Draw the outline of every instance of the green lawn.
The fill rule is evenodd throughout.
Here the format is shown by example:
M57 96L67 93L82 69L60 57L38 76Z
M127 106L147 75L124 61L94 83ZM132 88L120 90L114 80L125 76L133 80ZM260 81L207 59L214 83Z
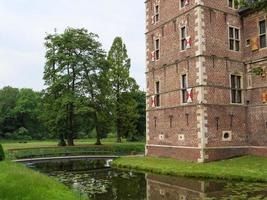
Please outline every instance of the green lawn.
M0 199L3 200L72 200L80 200L80 195L54 180L46 176L25 167L25 166L8 161L0 162ZM66 152L79 155L83 152L91 152L95 151L96 153L101 152L105 153L107 152L120 155L136 153L144 153L145 146L144 143L140 142L131 143L124 141L120 144L115 143L116 139L105 139L102 141L104 145L98 146L93 145L96 140L92 139L90 140L76 140L75 143L78 146L59 148L57 146L57 141L32 141L25 143L20 143L17 141L0 141L5 150L8 160L18 158L37 156L45 156L45 154L58 154Z
M267 158L258 157L254 156L247 156L243 157L227 160L221 161L202 164L187 162L164 158L148 157L125 157L117 159L113 163L113 167L122 168L134 169L139 170L161 174L178 176L193 177L204 178L227 179L233 180L252 181L267 182Z
M72 191L63 185L52 179L46 176L39 173L26 168L22 165L17 164L6 161L0 163L0 199L3 200L80 200L80 195Z
M6 153L6 157L9 159L20 159L27 158L46 157L65 156L88 155L125 155L144 154L145 148L145 144L142 142L129 142L123 141L123 143L115 143L116 139L104 139L102 142L103 145L98 146L94 144L96 140L90 139L92 140L79 140L75 141L76 146L72 147L57 147L57 141L33 141L26 143L20 143L16 141L2 141L2 143Z
M57 140L53 140L37 141L29 141L26 143L20 143L19 141L1 140L0 139L0 144L2 144L5 150L21 148L34 148L52 146L57 146L58 142ZM75 145L91 145L95 143L96 141L96 139L77 139L79 140L75 140ZM117 139L113 138L102 139L102 144L113 144L117 141L115 140ZM127 144L126 140L125 142L124 140L122 144ZM138 143L141 144L143 143ZM138 144L137 142L136 144Z

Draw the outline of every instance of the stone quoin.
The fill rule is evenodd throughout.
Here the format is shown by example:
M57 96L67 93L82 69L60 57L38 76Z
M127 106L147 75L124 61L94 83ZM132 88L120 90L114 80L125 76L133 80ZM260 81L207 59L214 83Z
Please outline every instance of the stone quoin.
M198 162L204 162L229 158L249 154L267 156L267 13L263 11L254 11L245 8L241 8L232 0L146 0L146 70L147 92L147 132L146 155L153 156L167 157Z

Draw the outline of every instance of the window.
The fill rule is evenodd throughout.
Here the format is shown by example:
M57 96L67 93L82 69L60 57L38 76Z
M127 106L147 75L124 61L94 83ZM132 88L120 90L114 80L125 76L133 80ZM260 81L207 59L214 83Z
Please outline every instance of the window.
M260 48L265 48L266 46L266 20L263 20L259 22L259 34Z
M166 36L165 35L165 28L164 24L161 28L162 37Z
M155 103L156 107L159 107L160 105L160 83L161 82L157 81L155 87L155 91L156 89L155 94Z
M158 22L159 20L160 13L159 9L159 5L156 5L155 8L154 12L155 22Z
M154 117L154 126L156 129L157 125L157 117Z
M180 0L180 7L182 8L186 6L186 4L187 6L189 2L188 1L188 0Z
M230 8L237 9L239 8L239 4L237 0L228 0L228 5Z
M249 47L251 42L250 39L247 39L246 42L246 47Z
M188 83L187 76L185 73L183 76L182 74L182 82L181 80L182 88L182 103L187 103L187 89L188 85L187 81Z
M236 51L240 51L240 30L238 28L230 27L229 28L229 46L230 50Z
M242 93L241 80L241 76L233 75L231 75L231 102L234 103L242 103Z
M155 60L159 60L160 56L160 41L161 40L157 39L155 41L155 48L154 46L155 50L154 52L155 54Z
M181 50L185 50L187 45L186 34L186 27L182 27L181 30L180 35L181 33Z
M170 128L172 128L173 122L173 115L169 115L170 123Z

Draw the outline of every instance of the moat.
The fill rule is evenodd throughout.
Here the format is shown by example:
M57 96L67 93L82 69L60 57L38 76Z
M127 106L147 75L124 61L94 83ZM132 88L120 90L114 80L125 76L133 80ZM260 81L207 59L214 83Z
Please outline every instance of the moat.
M110 165L111 160L85 160L81 161L71 161L51 162L35 164L28 164L29 167L46 174L80 193L80 197L93 200L199 200L214 200L219 199L224 200L228 199L239 200L250 200L267 199L267 183L256 183L238 182L213 180L193 179L178 177L163 176L138 172L124 170L112 169Z

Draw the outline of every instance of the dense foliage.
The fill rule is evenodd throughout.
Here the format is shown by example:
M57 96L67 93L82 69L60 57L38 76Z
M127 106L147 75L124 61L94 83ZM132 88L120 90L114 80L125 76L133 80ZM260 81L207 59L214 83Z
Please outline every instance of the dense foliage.
M109 78L114 101L113 105L114 109L114 121L117 134L117 142L121 142L121 138L126 135L126 136L130 136L135 134L137 130L136 129L136 123L138 119L138 113L136 108L137 106L135 99L133 99L130 93L135 91L138 87L134 79L130 77L130 69L131 63L128 57L126 46L120 37L116 37L114 40L110 50L108 54L108 61L110 65L109 74Z
M139 90L135 80L130 77L129 73L131 64L127 54L126 46L120 37L116 37L108 54L103 50L102 45L98 40L98 35L89 32L85 29L78 29L68 28L61 34L48 34L45 39L46 54L45 56L46 60L44 70L44 78L46 88L41 92L36 92L31 89L19 89L10 87L6 87L0 90L0 139L11 139L25 141L33 139L40 139L59 138L59 146L74 145L74 139L79 138L96 138L96 144L101 144L101 139L111 135L116 136L119 143L123 137L129 140L139 140L144 138L145 132L145 93Z
M59 133L66 133L67 128L64 125L64 117L60 120L62 115L65 114L60 111L61 106L60 101L52 101L46 93L35 92L30 89L20 89L9 87L0 88L0 139L17 140L24 142L31 140L52 139L59 138ZM145 132L145 92L138 90L132 92L123 94L125 103L125 105L120 107L125 112L121 111L120 120L124 124L119 127L122 127L122 136L132 141L141 140L144 138ZM86 115L86 113L90 108L83 104L81 104L78 109L76 116L76 129L75 138L96 138L96 132L94 128L93 119L91 115ZM100 123L103 122L100 127L101 134L101 138L107 137L108 132L113 138L112 133L116 130L115 125L112 121L112 112L109 119L102 115Z
M68 145L74 145L74 139L79 131L78 120L80 115L83 115L83 119L90 119L90 128L96 130L97 139L97 143L100 143L101 133L101 129L106 121L104 120L109 113L107 112L108 102L108 81L107 76L108 64L105 58L105 54L100 43L97 40L98 36L83 29L77 29L67 28L63 34L51 34L46 37L45 44L47 50L46 55L46 62L44 76L45 83L47 87L45 91L45 97L50 114L43 117L47 119L49 129L59 135L62 142L66 136ZM51 114L54 118L51 119Z
M261 9L267 10L267 1L265 0L235 0L240 2L239 3L241 4L241 6L247 7L258 10L263 10Z
M41 94L30 89L20 89L9 87L5 87L2 89L0 89L0 139L6 139L23 140L38 139L49 138L42 123L40 119L40 115L42 107L41 104Z
M116 37L107 58L96 34L90 33L85 29L79 29L67 28L63 34L50 34L45 38L46 54L46 62L44 75L44 79L47 87L44 94L45 105L49 112L42 115L48 129L60 138L60 144L64 144L66 137L68 145L74 145L74 139L78 137L79 133L85 134L91 132L95 132L96 138L96 144L101 144L101 138L105 137L113 131L117 132L119 143L122 137L133 137L137 132L137 124L140 123L140 113L137 109L138 104L137 100L145 101L145 99L135 99L131 96L133 92L138 92L138 87L134 79L129 77L130 61L127 55L126 47L121 38ZM141 133L144 134L144 129Z

